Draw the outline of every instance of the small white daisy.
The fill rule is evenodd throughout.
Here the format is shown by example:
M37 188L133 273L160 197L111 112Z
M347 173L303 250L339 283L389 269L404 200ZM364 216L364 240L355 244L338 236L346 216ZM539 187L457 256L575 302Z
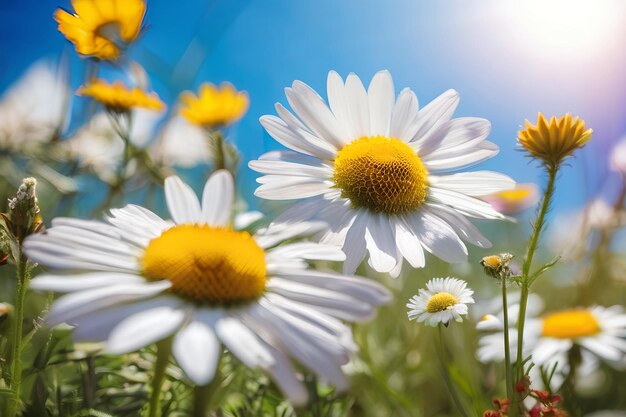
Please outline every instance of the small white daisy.
M303 199L278 217L275 222L296 222L317 216L329 222L330 230L322 241L341 245L347 257L343 272L353 273L369 251L369 264L377 271L399 275L404 258L416 269L425 265L424 249L449 263L465 262L468 253L464 241L480 247L489 247L490 243L467 218L504 219L503 215L476 197L512 188L516 183L508 176L488 171L453 173L485 161L498 153L498 146L486 140L490 130L490 122L479 118L451 118L460 100L457 92L450 89L420 110L415 93L406 88L396 97L392 78L388 71L378 72L373 78L367 91L356 74L350 74L345 81L332 70L328 76L328 104L310 87L297 80L286 91L287 99L296 116L277 102L276 109L279 117L266 115L259 120L270 135L292 151L273 151L248 164L253 170L266 174L258 179L257 197L274 200Z
M453 319L458 322L462 322L462 315L468 315L468 308L467 304L472 304L475 302L472 297L473 291L467 288L467 282L454 278L433 278L426 285L426 289L420 289L418 295L412 297L406 306L409 308L408 316L409 320L413 319L431 326L436 326L440 323L447 325L449 321Z
M550 386L554 389L558 389L569 373L570 368L568 358L569 351L575 346L581 347L581 359L577 371L577 377L587 377L597 370L601 360L620 370L626 366L626 315L619 306L607 308L598 306L587 308L564 310L539 316L543 303L536 295L529 298L524 336L524 356L531 355L535 367L531 368L531 379L541 386L541 370L548 371L556 369ZM488 315L476 325L478 330L488 332L479 339L478 358L481 362L504 361L504 342L502 320L502 311L495 316ZM512 294L513 299L509 306L510 348L511 356L515 358L517 349L517 338L516 323L518 307L516 294Z
M68 73L66 65L56 66L47 61L38 61L29 67L22 77L9 87L0 98L0 148L18 151L43 142L49 141L65 128L71 94L68 79Z
M214 377L223 345L246 366L266 370L294 405L307 402L307 391L297 376L290 357L342 391L347 388L347 379L341 370L355 348L350 328L340 321L365 321L375 316L375 306L390 301L390 294L383 286L367 279L308 269L308 260L344 260L340 248L307 242L283 243L307 230L307 225L282 229L278 233L251 234L231 229L232 204L234 193L232 176L226 171L217 171L207 182L200 202L191 188L175 176L165 181L165 197L173 220L164 220L149 210L134 205L112 210L107 223L65 218L55 219L45 234L30 236L23 245L31 260L55 271L38 276L30 282L33 289L68 293L54 303L47 317L51 325L67 322L75 326L74 337L77 341L105 341L107 351L114 353L130 352L173 335L173 355L189 378L198 385L208 384Z

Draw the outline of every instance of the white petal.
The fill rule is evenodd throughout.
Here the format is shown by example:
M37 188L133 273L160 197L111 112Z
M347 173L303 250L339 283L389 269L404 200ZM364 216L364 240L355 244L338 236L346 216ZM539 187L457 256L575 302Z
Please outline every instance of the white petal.
M332 182L325 179L321 179L309 177L299 177L275 176L267 175L256 180L263 183L256 190L254 194L258 197L273 200L283 200L305 198L315 196L326 193L332 186Z
M231 223L231 218L234 193L233 176L226 170L219 170L212 174L205 185L202 198L202 221L212 226L228 227Z
M453 119L446 123L441 125L437 130L437 134L438 138L431 140L432 146L420 149L420 155L425 158L434 159L439 159L443 156L462 151L466 152L477 146L487 138L491 130L491 125L488 120L480 118L464 117Z
M73 340L77 342L86 342L105 341L109 336L113 329L124 319L137 313L159 307L168 306L172 308L177 308L182 305L182 301L175 297L168 295L162 295L154 298L109 307L78 316L73 319L71 324L75 326L72 336Z
M217 321L214 328L217 335L228 349L243 363L250 368L254 368L258 366L264 368L272 366L275 362L273 357L264 344L262 344L255 334L238 319L233 317L225 317Z
M432 173L463 169L476 165L493 157L498 154L499 150L498 146L488 141L483 141L470 150L462 149L451 149L449 152L436 154L434 153L422 159L426 168Z
M377 72L371 81L368 90L368 96L370 120L370 135L379 135L388 136L391 122L391 115L395 102L395 94L393 81L389 72L385 70Z
M248 166L255 171L265 174L270 174L290 176L311 176L311 177L327 179L333 177L333 170L329 167L318 160L316 165L312 165L290 162L274 160L254 160L249 162Z
M472 196L482 196L514 188L516 184L514 180L506 175L490 171L476 171L474 172L467 172L445 175L429 175L428 179L431 186L439 188L447 189Z
M390 134L391 137L398 138L408 142L414 137L416 130L411 130L411 126L415 128L419 110L418 100L414 92L408 88L405 88L400 94L394 106L391 119Z
M452 263L458 263L467 261L467 249L460 239L449 225L439 218L423 208L420 213L411 216L407 219L414 233L416 233L423 247L434 255L447 262Z
M439 127L450 120L460 100L459 94L454 90L450 89L439 96L419 111L415 126L411 128L416 131L413 140L418 147L429 147L431 142L436 140L436 132Z
M410 227L406 225L403 219L399 218L395 220L395 230L396 244L403 257L406 258L410 265L414 268L421 268L425 266L425 255L421 243Z
M381 214L375 214L370 216L365 235L366 243L370 258L370 262L373 268L378 272L386 273L392 270L396 265L396 259L395 230L391 228L388 217Z
M431 209L436 215L449 224L460 237L467 242L482 248L490 248L492 245L490 241L480 233L480 231L464 216L453 209L447 206L436 204L427 203L427 207Z
M255 223L260 220L264 217L263 213L256 211L249 211L247 212L239 213L234 216L233 225L236 230L242 230L247 228L251 226Z
M41 274L35 277L30 283L29 288L35 290L39 290L61 292L73 292L119 284L137 284L145 283L144 278L132 274L128 274L109 272L93 272L95 273L69 274Z
M291 259L297 258L300 259L319 260L342 261L345 259L345 255L339 247L309 242L298 242L289 244L283 245L269 252L267 256L271 259L275 259L279 260L284 258Z
M178 176L171 176L166 178L164 186L167 205L170 213L173 219L177 224L196 223L201 221L201 210L200 203L196 195L189 185L185 184Z
M121 284L70 293L59 298L52 306L49 313L46 317L46 321L52 326L65 322L71 322L76 318L91 312L123 303L147 298L162 292L172 286L169 281L160 281L155 283L129 284Z
M355 137L352 126L352 117L350 113L350 108L347 100L344 82L337 72L333 71L330 71L327 78L327 95L330 108L343 131L344 139L345 144Z
M274 359L274 364L263 366L264 370L269 373L273 380L277 385L285 396L295 406L305 406L308 401L308 392L303 383L298 378L295 370L291 364L288 357L280 350L261 340L262 343Z
M303 82L295 80L290 88L285 89L286 96L292 108L301 120L319 137L324 139L339 149L343 144L342 135L342 130L335 117L321 97L311 88Z
M345 87L346 95L352 118L353 133L357 136L354 139L358 137L369 136L370 120L368 98L367 93L360 79L354 73L350 73L347 78Z
M162 306L140 312L124 319L113 329L107 341L107 351L114 354L121 354L131 352L163 339L175 332L184 322L186 315L184 311L166 306Z
M350 226L347 232L343 247L346 257L343 267L343 273L350 274L354 273L365 257L366 247L366 239L365 241L366 228L369 221L369 216L365 210L359 210L356 215L354 221Z
M284 121L277 117L267 115L260 118L260 122L266 130L273 138L284 146L295 151L326 160L332 160L336 154L336 150L330 145L315 137L310 133L304 137L306 131L302 129L296 130L298 128L288 126Z
M455 191L430 187L429 190L429 198L432 202L444 204L453 208L467 216L478 218L497 219L503 219L506 217L492 208L493 207L488 203Z
M175 336L173 346L173 353L180 366L189 378L197 385L202 386L207 384L214 379L221 352L221 345L214 333L204 322L194 321L190 323Z

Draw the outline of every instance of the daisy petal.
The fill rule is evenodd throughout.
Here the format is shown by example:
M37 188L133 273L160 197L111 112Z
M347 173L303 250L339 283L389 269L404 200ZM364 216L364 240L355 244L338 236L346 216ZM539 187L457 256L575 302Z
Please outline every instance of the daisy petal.
M165 179L165 195L168 208L173 219L177 224L196 223L202 220L200 203L196 195L189 185L185 184L178 176L171 176Z
M389 72L385 70L377 72L371 81L368 90L368 96L370 120L370 129L369 131L371 136L379 135L388 136L391 119L391 115L395 102L395 96L393 80Z
M164 306L143 311L128 317L121 321L112 331L107 341L107 351L114 354L121 354L131 352L163 339L175 332L184 322L186 316L185 311Z
M180 366L189 378L197 385L205 385L214 379L221 352L221 345L214 333L205 323L198 321L193 321L184 328L175 336L173 346L173 353Z
M202 221L212 226L225 227L229 226L231 222L231 218L234 193L234 188L232 175L227 170L219 170L212 174L205 185L202 198L202 213L201 217Z

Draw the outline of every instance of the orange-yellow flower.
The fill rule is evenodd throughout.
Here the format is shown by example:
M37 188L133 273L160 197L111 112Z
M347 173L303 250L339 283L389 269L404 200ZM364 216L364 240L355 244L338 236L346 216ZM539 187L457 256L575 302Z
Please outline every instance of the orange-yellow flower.
M591 138L593 130L585 128L585 122L577 117L573 118L569 113L557 119L554 115L549 121L539 112L537 126L531 124L527 119L525 123L525 129L519 132L518 139L519 143L527 150L532 157L540 159L550 166L557 166L577 149L583 147Z
M147 93L141 89L136 87L130 89L123 85L121 82L117 81L110 84L102 80L95 80L89 84L81 87L76 94L90 97L101 103L106 107L115 111L126 111L136 107L140 107L160 111L165 107L164 103L160 100L156 93Z
M209 83L205 83L200 86L198 97L190 92L183 93L180 98L182 105L181 113L190 123L208 128L217 128L227 126L241 119L248 109L249 101L247 93L238 91L230 83L223 83L218 87Z
M140 33L142 23L146 8L145 2L141 0L72 0L71 4L75 12L71 13L61 9L56 10L54 17L58 24L58 29L68 40L74 44L77 52L81 54L107 60L116 60L120 54L120 46L134 41Z

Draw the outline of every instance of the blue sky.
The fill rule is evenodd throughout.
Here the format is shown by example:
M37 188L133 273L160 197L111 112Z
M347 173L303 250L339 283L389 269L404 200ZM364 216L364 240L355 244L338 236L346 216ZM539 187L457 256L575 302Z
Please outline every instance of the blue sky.
M491 139L501 147L501 154L478 168L500 170L523 182L542 182L540 170L516 149L516 133L525 118L535 119L538 111L559 115L569 112L582 116L595 131L593 142L564 170L559 183L556 205L560 208L579 206L587 199L600 193L609 196L615 191L602 185L608 177L607 157L614 142L626 134L626 27L626 4L617 0L582 1L553 0L520 2L504 1L451 1L283 0L149 1L142 39L130 49L130 57L144 65L151 77L152 87L170 104L182 89L194 89L203 81L218 83L227 80L250 93L251 109L233 133L246 161L279 146L263 131L257 118L272 112L275 101L285 102L283 89L297 78L307 83L324 95L327 71L334 69L344 76L353 71L367 82L378 69L390 69L398 91L411 86L423 105L450 87L460 91L462 100L456 115L488 118L493 124ZM80 84L81 63L63 37L57 31L52 15L56 7L70 8L69 1L22 0L0 3L0 90L4 90L29 64L41 57L55 57L64 51L71 52L74 85ZM244 167L241 186L247 191L253 190L255 174ZM181 56L188 57L177 68Z

